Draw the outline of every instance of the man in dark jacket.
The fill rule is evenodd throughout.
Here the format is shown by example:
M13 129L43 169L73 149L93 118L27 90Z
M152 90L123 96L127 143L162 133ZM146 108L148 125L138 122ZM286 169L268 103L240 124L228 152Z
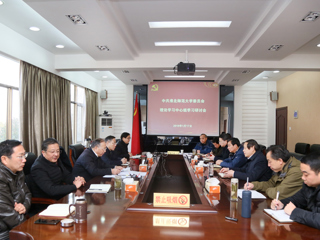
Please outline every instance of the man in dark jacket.
M228 140L231 139L231 135L228 133L221 133L219 137L219 143L222 148L222 151L218 154L214 156L213 157L212 159L215 161L219 160L223 160L227 158L229 158L230 152L229 152L227 144L228 144ZM211 157L209 158L211 159Z
M79 188L85 184L84 178L77 176L75 179L72 175L66 168L60 158L60 150L59 143L56 139L52 138L48 138L42 142L42 153L36 160L32 165L30 175L28 181L29 186L33 197L59 199L73 191Z
M120 140L117 144L114 151L115 156L121 158L126 158L128 162L129 161L131 156L132 156L131 152L128 152L128 146L130 142L131 138L130 134L127 132L123 132L121 135Z
M279 210L283 208L286 214L290 215L290 219L295 221L315 228L320 229L320 153L312 153L304 157L301 160L300 168L302 173L302 179L304 182L302 189L294 195L288 198L281 200L274 199L271 204L271 208Z
M250 181L268 181L272 174L272 172L268 165L266 158L263 153L259 149L259 145L255 140L251 139L246 141L243 145L245 146L243 151L246 158L247 156L247 162L243 167L239 168L230 168L230 170L227 168L222 168L220 172L225 173L224 177L230 178L232 177L237 178L243 180L247 180L248 177Z
M243 150L243 146L240 145L240 142L238 138L232 138L228 140L228 149L230 153L233 153L233 155L226 159L222 160L218 160L217 159L216 164L226 168L241 167L245 164L246 164L247 159L244 154Z
M1 158L0 167L0 239L8 239L10 230L21 223L25 220L25 215L31 207L31 194L25 183L23 170L26 160L26 153L20 141L12 140L7 140L0 143L0 160Z
M91 148L86 148L77 160L72 172L73 176L81 176L87 181L88 181L96 176L112 175L116 175L121 172L122 167L118 166L114 167L113 169L108 165L101 160L101 156L105 153L106 149L106 143L104 139L99 138L94 140L91 144Z
M206 134L202 133L200 136L200 142L198 143L197 144L194 149L196 149L198 154L206 154L211 152L214 148L214 147L211 141L209 140L208 139Z
M114 151L116 147L116 141L115 137L110 135L105 138L106 146L106 152L103 154L101 158L103 162L112 167L116 166L120 166L123 164L127 163L127 159L123 157L117 156Z

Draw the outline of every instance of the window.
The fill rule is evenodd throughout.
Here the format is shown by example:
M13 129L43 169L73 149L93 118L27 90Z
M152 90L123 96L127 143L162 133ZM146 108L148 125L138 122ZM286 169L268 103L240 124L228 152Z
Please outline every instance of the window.
M0 142L9 139L20 139L20 111L19 88L19 70L20 66L19 61L14 60L0 55L0 101L1 105L0 124Z
M81 87L73 84L72 83L70 87L71 95L71 111L72 131L72 142L75 143L82 143L84 140L85 120L85 92L84 88Z

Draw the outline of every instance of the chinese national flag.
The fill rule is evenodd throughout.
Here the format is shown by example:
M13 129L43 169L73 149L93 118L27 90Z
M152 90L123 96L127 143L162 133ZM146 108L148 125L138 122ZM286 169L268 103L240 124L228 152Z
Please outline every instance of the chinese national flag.
M133 155L141 154L141 129L140 110L140 105L138 101L138 94L137 92L136 97L134 110L133 117L132 138L131 147L131 151Z

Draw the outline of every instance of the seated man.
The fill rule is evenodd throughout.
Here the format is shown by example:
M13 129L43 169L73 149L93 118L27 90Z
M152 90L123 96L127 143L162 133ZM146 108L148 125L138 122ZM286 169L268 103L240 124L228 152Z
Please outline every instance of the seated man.
M228 133L221 133L219 137L219 143L222 148L222 149L221 153L216 155L212 157L210 157L210 159L212 158L212 160L222 160L228 158L229 158L230 152L229 152L227 144L229 139L231 139L231 135Z
M105 138L106 146L106 151L102 156L101 158L103 162L112 167L116 166L120 166L125 163L127 163L127 159L123 157L122 159L120 156L115 156L115 151L114 151L116 147L116 140L114 136L108 136Z
M250 181L268 181L273 173L268 166L267 161L263 153L259 149L258 143L255 140L251 139L246 141L243 145L245 146L243 151L246 158L247 156L247 161L245 165L240 168L235 167L230 169L226 168L222 168L220 172L225 173L224 177L230 178L234 177L243 180L247 180L248 177Z
M26 162L26 152L20 141L14 140L7 140L0 143L0 160L1 158L0 167L0 215L0 239L9 239L9 231L14 227L22 223L25 219L25 215L31 207L31 194L25 182L23 168Z
M277 191L279 191L279 200L289 197L293 195L301 189L303 184L303 180L301 178L302 174L300 170L300 161L293 157L291 157L289 152L284 146L278 145L272 145L266 150L267 154L268 165L275 174L268 181L258 182L254 182L244 185L244 189L252 190L251 189L260 191L265 192L269 198L276 198Z
M114 151L115 151L115 156L121 158L126 158L128 162L130 159L131 156L132 158L132 153L130 152L128 152L128 146L130 142L131 138L130 134L127 132L123 132L121 135L120 139L121 139L117 144Z
M85 180L81 177L74 178L70 172L66 169L63 163L60 158L60 151L59 142L53 138L49 138L44 140L42 144L42 154L36 159L31 168L29 179L29 186L33 197L46 198L59 199L71 192L75 191L79 188L85 184Z
M91 147L84 150L77 160L75 164L72 172L74 176L81 176L87 181L88 181L96 176L111 175L116 175L121 172L122 167L117 166L113 169L108 165L102 161L101 157L106 150L106 143L104 139L98 138L91 142Z
M292 196L288 198L281 200L274 199L271 203L271 208L279 210L284 208L284 212L289 215L291 219L295 221L309 226L315 228L320 229L320 163L320 153L312 153L303 157L301 160L300 168L302 173L302 179L304 182L302 189Z
M223 149L219 143L219 137L214 137L212 141L214 148L214 150L210 153L214 156L218 156L222 154L222 151Z
M212 142L207 139L207 135L203 133L203 134L200 135L200 142L198 143L197 144L194 149L196 149L198 154L200 153L202 154L206 154L211 152L214 148L213 144L212 143Z
M230 153L233 153L233 155L226 159L222 160L218 160L217 159L216 164L221 166L222 167L230 168L237 167L241 167L245 164L246 164L247 159L244 154L243 150L243 146L240 145L240 142L238 138L232 138L228 140L228 149Z

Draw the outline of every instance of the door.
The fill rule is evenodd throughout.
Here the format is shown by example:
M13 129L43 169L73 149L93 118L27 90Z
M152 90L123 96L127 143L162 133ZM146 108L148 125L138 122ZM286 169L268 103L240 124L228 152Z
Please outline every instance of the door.
M277 108L276 111L276 144L279 145L284 145L287 149L287 107L283 107L281 108Z

